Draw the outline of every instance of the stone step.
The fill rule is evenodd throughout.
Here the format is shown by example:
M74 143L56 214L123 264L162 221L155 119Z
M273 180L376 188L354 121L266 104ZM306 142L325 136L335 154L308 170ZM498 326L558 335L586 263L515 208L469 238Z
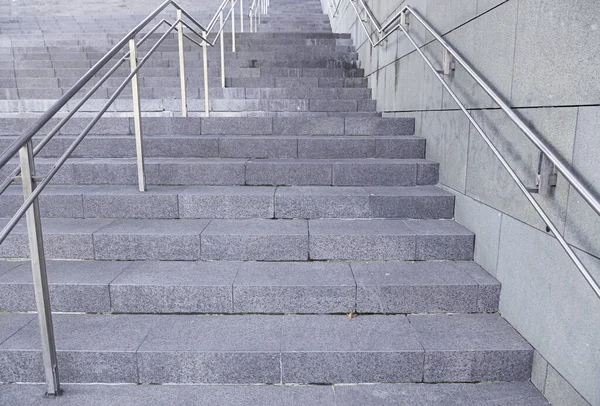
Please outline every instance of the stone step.
M303 60L305 57L308 61L319 57L323 59L328 58L333 60L352 61L358 60L356 52L351 52L345 47L339 50L309 46L302 48L289 50L286 52L280 50L250 51L239 50L235 53L231 52L226 53L226 61L241 60ZM3 60L8 61L47 60L63 61L68 60L90 60L94 61L103 57L106 52L66 52L61 52L22 53L14 54L2 54ZM177 49L160 49L150 57L155 60L166 59L178 61L179 54ZM28 69L19 69L11 71L0 70L0 77L19 75L21 76L34 73L38 76L48 73L40 69L40 72L28 72ZM200 48L196 47L184 52L186 61L199 60L203 58ZM209 60L220 59L220 50L212 49L209 53ZM146 52L140 51L140 58L144 56ZM35 69L29 69L31 71Z
M43 220L46 256L50 259L146 260L273 261L340 260L363 260L367 261L384 260L473 260L474 234L451 220L345 219L305 220L226 219L222 220L147 220L71 219L51 218ZM26 258L29 254L25 224L21 222L0 246L0 258Z
M474 405L491 405L499 399L511 406L546 406L550 405L531 382L497 382L499 383L455 384L371 384L365 385L357 384L332 386L318 385L139 385L66 384L62 386L66 395L74 404L83 405L92 404L100 398L104 406L163 404L168 404L175 399L184 399L191 404L199 406L210 406L218 404L225 399L232 405L240 405L251 404L255 405L318 406L362 406L366 405L399 406L463 406L470 403ZM45 387L39 384L0 385L0 396L12 405L33 405L45 391Z
M112 218L151 219L170 218L211 219L215 218L230 219L274 218L281 219L353 218L449 219L453 217L454 196L434 186L402 187L257 187L231 186L181 187L152 187L146 192L139 192L135 186L109 186L48 186L40 197L41 213L44 218ZM0 198L0 217L11 218L23 202L22 189L18 186L11 186Z
M438 181L439 164L434 162L422 159L386 159L382 158L362 159L282 159L186 158L146 158L145 169L147 184L168 186L187 185L230 185L317 186L402 186L435 185ZM138 183L136 159L132 158L74 158L67 161L52 180L51 184L68 185L134 185ZM48 172L55 163L55 159L40 158L35 161L37 170L40 175ZM7 178L18 161L12 161L0 170L0 177Z
M214 316L192 315L108 315L56 314L53 318L62 381L85 383L311 383L428 382L527 381L530 377L533 351L523 338L504 320L496 314L434 315L368 315L351 318L345 315L230 315ZM7 382L39 382L44 380L37 322L34 314L0 314L3 341L0 345L0 380Z
M381 115L376 110L376 101L367 99L354 100L350 99L217 99L209 100L209 111L227 114L240 112L253 113L257 116L274 116L278 112L288 112L300 115L300 113L338 113L342 115L349 113L369 113L376 118ZM0 100L0 111L7 113L25 111L31 112L44 111L52 104L53 99L32 99L30 100ZM177 112L178 116L182 108L181 100L160 98L155 99L144 98L141 102L141 112ZM186 105L188 112L205 112L205 103L203 99L197 99L195 93L189 92L187 101ZM108 99L95 98L86 102L78 111L83 112L98 112L108 103ZM134 107L131 100L124 99L115 102L109 107L108 112L118 112L131 113ZM74 110L78 102L70 102L60 111L65 112ZM180 89L174 89L173 97Z
M500 284L480 267L472 262L355 262L351 263L331 262L174 262L48 261L47 266L52 307L55 312L177 314L189 313L310 314L372 313L396 314L417 313L492 313L498 311ZM0 275L0 312L36 311L30 262L3 263L2 269L9 269Z
M396 136L405 135L414 135L414 118L388 118L374 117L370 118L348 117L272 117L250 117L246 118L230 117L189 118L173 117L165 117L155 118L149 117L142 120L144 134L151 135L262 135L386 135ZM90 135L132 135L134 127L133 119L128 117L107 117L99 120L95 127L91 130ZM16 136L20 134L35 122L37 118L0 118L0 135ZM59 135L78 135L91 120L87 118L73 117L60 131ZM60 121L53 118L44 129L49 131Z
M342 136L263 136L245 137L155 136L149 136L144 139L145 156L155 158L257 158L280 159L292 158L315 159L387 158L394 159L423 159L425 155L425 140L417 137L375 136L358 136L354 137ZM134 136L115 136L109 137L87 136L70 157L74 158L132 158L136 156ZM55 136L37 156L41 158L60 157L76 137L67 136ZM14 137L0 137L0 149L5 150L14 141ZM34 140L35 146L40 141L37 136Z

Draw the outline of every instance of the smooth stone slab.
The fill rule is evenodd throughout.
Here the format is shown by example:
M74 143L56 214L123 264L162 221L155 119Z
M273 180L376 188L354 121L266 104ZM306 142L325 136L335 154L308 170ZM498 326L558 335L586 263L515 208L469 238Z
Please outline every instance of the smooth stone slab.
M415 333L405 316L360 316L353 318L346 316L288 316L284 316L282 352L283 383L335 383L372 382L416 382L422 379L423 351Z
M348 406L416 406L467 406L498 405L525 406L550 406L548 402L530 382L511 382L509 383L462 384L390 384L368 385L350 385L336 386L335 391L337 404Z
M499 308L499 304L501 287L500 283L480 266L474 262L466 262L458 261L453 263L454 266L466 273L477 282L479 286L478 305L478 312L487 313L497 312Z
M8 339L22 328L32 321L36 316L31 314L0 314L0 344Z
M472 260L474 253L474 234L454 221L450 220L407 220L406 224L415 232L417 243L416 259L421 260Z
M454 267L451 263L437 262L369 262L365 263L352 263L351 267L357 283L357 313L415 313L438 312L474 312L478 310L478 300L479 286L468 274Z
M62 187L46 187L39 197L40 207L40 213L43 218L53 217L62 218L70 218L68 217L80 218L84 217L83 212L82 192L77 188L69 187ZM8 218L13 216L23 203L23 191L21 186L16 187L9 187L0 197L0 216Z
M306 221L296 220L270 220L255 219L251 220L213 220L209 226L203 231L201 238L202 252L202 260L241 260L270 261L303 260L308 259L308 227Z
M77 219L59 219L51 218L49 219L42 219L42 227L44 238L44 246L46 258L51 259L94 259L94 243L92 237L93 233L109 224L112 220L96 219L83 220ZM24 221L20 221L12 231L4 242L0 246L0 257L17 258L28 258L30 254L26 225ZM0 220L1 225L6 224L7 220Z
M267 187L242 187L214 186L212 187L190 187L183 190L178 196L179 214L182 218L225 218L229 219L248 218L272 218L274 211L274 201L275 188Z
M163 316L160 321L152 330L138 351L139 380L144 383L275 383L280 381L280 347L282 323L282 316Z
M177 191L182 190L179 188L160 188L152 187L148 190L144 192L139 192L136 187L130 186L105 186L88 189L83 194L83 204L85 217L92 218L135 218L139 219L166 218L178 218L178 208Z
M416 246L414 233L403 220L344 220L333 219L329 220L309 220L310 238L310 259L323 260L414 260Z
M238 406L260 405L271 406L334 406L335 398L333 387L320 386L264 385L104 385L66 384L62 386L66 394L58 399L52 399L51 403L61 406L146 406L150 405L211 406L217 405ZM35 405L42 404L45 387L38 384L0 385L0 398L9 405Z
M364 188L344 187L321 187L300 186L296 187L278 187L275 196L275 218L361 218L368 217L369 211L369 197Z
M128 264L121 262L63 261L47 261L46 264L52 310L58 312L90 312L95 313L111 311L111 299L109 291L109 283L125 270ZM0 276L0 310L9 311L35 311L36 309L31 267L28 262Z
M249 161L246 165L246 185L332 185L332 165L330 161L322 160L278 159L280 160L255 160Z
M278 262L276 263L246 263L242 266L233 286L234 312L239 313L349 313L354 311L356 287L349 264L333 263L294 263Z
M443 218L452 218L454 215L454 196L451 194L437 187L431 186L416 186L414 187L369 187L365 189L371 194L370 201L370 212L373 217L378 218L395 218L418 219Z
M424 382L468 382L491 381L524 381L530 379L533 353L531 346L498 314L454 314L452 315L409 315L410 324L416 329L419 339L425 350Z
M110 284L110 295L113 312L130 313L228 313L232 311L232 284L242 263L172 262L160 261L162 262L135 262Z
M94 249L96 259L109 260L198 260L200 255L200 234L211 221L205 220L115 220L109 225L94 234Z
M53 316L55 336L62 382L134 383L138 381L135 352L157 320L155 316L101 315L58 315ZM7 382L40 382L44 380L40 344L39 328L36 321L29 324L0 345L0 364L13 366L0 370L0 380Z

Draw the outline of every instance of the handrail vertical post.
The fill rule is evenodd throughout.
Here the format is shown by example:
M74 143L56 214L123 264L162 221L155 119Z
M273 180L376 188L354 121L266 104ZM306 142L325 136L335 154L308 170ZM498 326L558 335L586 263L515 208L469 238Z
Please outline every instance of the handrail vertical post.
M178 36L179 60L179 70L181 90L181 98L182 108L181 113L183 117L187 117L188 113L187 100L186 81L185 66L185 59L184 38L182 18L182 12L179 8L177 11L178 26L177 24Z
M202 45L203 49L203 61L204 83L205 109L205 117L209 117L210 113L209 112L209 86L208 63L208 51L207 47L208 45L206 41L203 41ZM208 34L206 31L203 31L204 38L207 38Z
M240 2L240 32L243 33L244 31L244 15L243 0L239 0Z
M146 191L146 184L144 162L144 152L142 135L141 112L141 107L139 89L139 78L137 72L132 78L131 82L132 86L134 123L137 165L139 191ZM131 39L129 42L130 60L130 66L132 73L137 67L137 48L135 39Z
M232 50L235 54L236 49L235 24L235 10L234 8L235 4L234 0L231 0L231 10L232 30Z
M220 40L221 62L221 84L224 89L226 87L225 72L225 54L224 31L224 20L223 11L221 10L219 18L220 22L220 27L221 31Z
M254 32L253 27L253 21L254 17L253 14L253 10L251 8L249 16L250 31L251 33Z
M262 0L258 0L257 9L258 7L257 20L257 27L258 29L258 25L261 23L262 5Z
M42 355L47 391L47 395L60 395L61 393L58 370L57 356L56 351L47 277L39 203L37 197L26 212L26 220L28 232L33 280L38 318L41 336ZM36 187L34 180L35 170L33 158L33 146L30 139L19 151L22 184L25 202L29 197Z

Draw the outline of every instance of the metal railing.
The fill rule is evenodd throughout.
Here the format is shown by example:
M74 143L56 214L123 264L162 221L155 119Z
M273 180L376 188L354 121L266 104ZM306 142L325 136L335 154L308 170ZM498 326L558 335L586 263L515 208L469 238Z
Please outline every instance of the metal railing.
M421 15L408 5L404 6L382 26L378 21L364 0L347 0L354 10L357 18L363 28L372 47L378 46L397 30L401 30L424 61L456 103L514 181L549 229L595 293L600 299L600 286L535 198L532 193L547 193L555 184L554 167L584 199L599 216L600 214L600 200L571 166L527 125L473 68ZM527 187L470 113L442 76L448 75L454 70L455 62L459 63L465 70L494 101L508 117L527 137L538 148L541 157L538 169L538 186L534 189ZM409 16L413 16L444 48L443 69L439 71L426 56L421 48L408 32ZM330 18L337 18L342 0L329 0ZM366 25L369 21L375 28L376 32L370 32ZM368 19L364 20L357 5L361 6ZM378 35L380 39L374 39L373 35Z
M270 0L253 0L252 4L249 11L250 27L250 32L257 32L258 26L261 21L261 15L267 13L270 4Z
M224 33L225 23L231 18L232 51L236 53L236 6L239 1L240 32L244 32L244 13L243 0L223 0L206 28L173 0L166 0L124 37L91 68L59 99L0 155L0 168L5 167L15 155L19 154L19 165L0 186L0 195L16 180L22 183L24 202L0 233L0 244L4 241L25 214L28 235L36 303L41 334L42 354L47 391L47 395L57 395L61 393L48 288L40 212L38 197L73 152L98 122L127 86L131 82L138 184L141 193L146 190L142 128L142 114L138 73L159 47L173 32L177 32L177 39L181 93L181 115L188 116L185 68L185 40L202 47L203 57L205 115L209 117L208 46L212 47L220 39L221 75L221 86L225 88L225 56ZM122 65L128 59L131 71L94 117L44 176L39 178L35 173L35 157L95 93ZM61 120L40 141L34 148L33 138L114 58L123 50L127 51ZM175 21L161 20L137 41L138 35L169 6L173 6L177 14ZM168 28L142 57L138 59L138 48L164 25ZM212 40L208 38L219 22L219 29ZM268 7L268 0L261 0L261 7ZM261 13L266 12L266 8L261 8ZM255 7L251 12L258 14Z

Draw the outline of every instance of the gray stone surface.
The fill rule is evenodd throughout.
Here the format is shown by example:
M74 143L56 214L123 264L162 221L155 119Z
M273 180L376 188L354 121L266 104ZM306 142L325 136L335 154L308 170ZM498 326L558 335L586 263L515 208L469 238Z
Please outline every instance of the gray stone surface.
M160 188L160 190L152 188L144 192L139 192L135 186L109 186L107 187L97 187L90 190L86 190L83 194L83 208L85 217L92 218L125 218L142 219L163 218L167 219L179 217L178 208L177 189Z
M423 350L405 316L372 316L351 318L346 316L324 316L284 316L282 351L282 378L284 383L295 383L410 382L422 380Z
M151 383L155 382L188 383L276 383L280 381L280 339L283 320L281 316L230 316L225 318L217 316L163 316L145 339L138 352L139 377L140 382Z
M303 118L282 118L273 118L273 134L300 135L343 135L344 119L340 117L321 118L312 120Z
M539 393L544 393L548 371L548 363L538 352L534 350L533 360L532 365L532 372L531 381L536 388L541 392Z
M59 312L89 312L96 313L109 312L111 308L111 298L109 292L109 283L115 279L127 267L127 263L111 262L100 263L87 261L47 261L47 271L52 310ZM0 310L7 311L36 311L31 266L26 263L0 276Z
M260 118L256 117L250 118L242 118L228 117L226 118L214 117L204 118L203 117L201 126L202 130L202 135L266 135L274 133L273 132L272 118Z
M64 395L58 398L49 400L43 398L44 389L42 385L29 384L25 385L16 385L0 385L0 397L9 404L17 406L26 405L39 405L50 403L62 406L120 406L124 405L137 406L168 404L174 404L185 406L210 406L223 403L231 406L264 405L282 406L286 405L295 406L313 405L318 406L333 406L335 403L333 387L318 386L268 385L114 385L95 385L69 384L63 385Z
M591 404L587 401L570 385L568 381L563 378L551 365L549 365L547 375L544 394L550 403L555 406L565 406L569 405L576 406L590 406Z
M291 160L281 159L279 160L255 160L249 161L246 165L246 185L332 185L332 167L331 162L323 160Z
M368 217L370 212L369 205L369 198L366 189L353 187L323 187L302 186L298 187L279 187L275 194L275 218L359 218Z
M42 222L42 228L44 235L44 247L47 258L54 259L94 259L94 249L92 235L93 233L110 223L110 220L102 220L96 219L88 220L66 219L44 219ZM0 256L4 257L23 258L29 258L29 248L26 227L24 222L20 222L3 243L0 247Z
M600 190L600 178L597 169L596 157L600 148L594 135L600 120L600 107L581 107L578 109L577 130L575 136L575 146L573 154L573 164L594 192ZM596 237L600 231L600 218L578 193L572 187L569 191L566 225L566 237L569 242L594 255L600 256L600 247Z
M299 158L316 159L336 159L359 158L374 158L376 155L376 140L372 137L330 137L317 137L299 138L297 149Z
M498 255L498 242L500 237L501 213L463 194L455 193L455 220L460 224L473 232L476 236L474 254L474 260L494 276L496 274Z
M424 382L468 382L491 381L522 381L530 379L533 351L531 347L507 322L498 315L466 314L462 315L410 315L408 319L417 332L419 339L425 350Z
M406 224L416 235L416 259L421 260L470 260L473 258L474 236L472 233L452 220L406 220Z
M515 50L515 59L511 103L518 106L533 105L583 105L592 103L599 91L600 73L594 68L595 60L592 56L598 54L599 44L593 39L597 37L598 23L594 16L600 11L600 4L594 1L586 0L570 3L565 9L558 3L547 3L540 0L528 0L519 5ZM573 25L562 26L556 11L560 6L561 12L574 18ZM551 50L544 51L545 47L537 46L542 38L554 44ZM560 55L558 62L551 67L545 62L555 60ZM573 69L570 61L578 61L577 69ZM555 24L558 29L551 29ZM535 68L536 74L531 74Z
M41 215L46 218L51 217L68 218L70 217L79 218L83 217L83 208L81 192L75 188L62 187L49 187L44 190L39 198ZM10 218L14 215L23 203L23 192L21 186L11 187L0 196L0 217Z
M229 137L219 140L219 155L223 158L261 158L265 159L288 158L298 158L298 143L296 139L292 138L256 137Z
M294 220L268 220L253 219L249 220L213 220L209 226L201 233L201 259L206 260L243 260L266 261L304 260L308 259L308 229L306 221Z
M412 186L417 184L417 163L411 160L349 160L347 161L338 161L333 164L333 184L336 186Z
M75 315L54 315L53 319L62 380L66 382L97 382L110 383L114 382L131 383L137 382L137 377L135 352L152 326L157 321L154 317L117 315L105 316ZM12 356L25 360L27 364L21 364L17 367L2 371L1 381L34 382L41 380L42 363L37 322L32 322L0 346L1 357Z
M439 262L365 262L351 263L352 270L356 279L357 289L356 305L358 313L417 313L446 312L468 313L478 311L478 284L466 273L454 267L451 263Z
M1 314L0 319L2 322L0 325L0 343L2 343L11 337L35 318L35 315L25 314Z
M310 236L310 259L319 260L415 260L416 245L414 233L403 220L309 220Z
M464 262L458 261L452 263L455 267L465 272L478 283L479 287L478 298L478 311L485 313L497 312L499 308L499 303L501 288L500 283L475 262Z
M598 402L598 387L600 372L597 367L600 363L600 353L599 344L595 338L600 332L600 321L589 314L596 314L600 303L587 283L553 238L508 216L503 216L499 253L498 279L502 284L502 294L500 304L501 313L531 344L580 393L593 404ZM580 251L575 251L592 273L598 279L600 264L599 260ZM558 350L561 348L569 348L568 352ZM552 345L547 337L553 337ZM584 312L580 309L589 309Z
M454 211L454 197L448 193L436 187L427 186L411 187L378 188L370 187L366 189L370 194L370 203L371 215L376 218L408 218L417 219L440 218L452 218Z
M279 262L275 263L247 263L241 266L233 287L234 307L234 313L349 313L355 311L356 293L356 287L351 269L348 264L326 263L294 263Z
M336 401L340 404L351 406L369 405L378 406L410 406L414 405L425 406L472 406L500 404L519 406L548 406L549 404L530 382L515 382L513 383L459 384L438 384L434 385L416 384L345 385L335 387Z
M228 313L232 311L232 287L234 279L242 265L238 263L180 262L138 262L134 263L110 283L111 311L119 313Z
M195 260L200 258L200 234L210 222L206 220L116 220L105 227L94 233L94 251L96 259L109 260Z
M190 187L183 190L178 194L179 214L182 218L272 218L274 213L274 200L275 188L263 187L244 187L215 186L211 187Z
M345 122L345 134L350 135L414 135L414 120L401 118L396 119L384 118L374 118L366 119L350 117L346 117Z

